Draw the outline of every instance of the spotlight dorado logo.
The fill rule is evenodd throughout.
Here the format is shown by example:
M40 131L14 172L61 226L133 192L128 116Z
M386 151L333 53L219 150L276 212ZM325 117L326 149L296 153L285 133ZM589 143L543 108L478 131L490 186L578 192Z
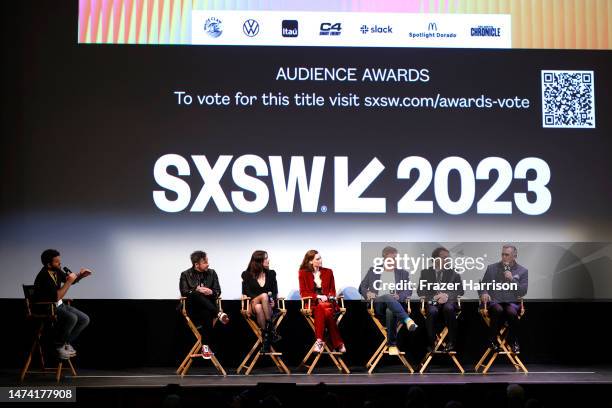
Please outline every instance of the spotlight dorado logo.
M336 156L330 159L324 156L314 156L308 170L304 156L292 156L287 159L280 156L262 157L250 154L240 156L222 155L211 161L204 155L193 155L187 158L177 154L165 154L155 162L153 171L155 183L161 188L153 191L153 200L157 208L165 212L202 212L207 211L230 212L257 213L267 208L273 200L279 213L293 213L297 194L301 213L329 212L340 213L386 213L388 198L364 196L365 189L380 181L380 175L389 167L376 157L372 158L353 179L349 179L349 156ZM529 215L541 215L551 207L552 195L547 186L551 177L550 168L544 160L534 157L522 158L514 167L502 157L486 157L474 166L465 159L457 156L446 157L434 167L426 158L418 156L408 156L393 167L397 181L396 189L406 188L405 194L394 205L396 213L434 214L434 201L437 205L436 211L456 215L466 213L474 207L477 214L511 214L516 211ZM334 201L332 209L318 203L322 186L333 182ZM526 189L510 191L513 201L499 199L510 188L513 180L526 180ZM460 192L457 197L450 197L449 184L451 172L459 176ZM229 171L236 188L228 193L221 187L221 178ZM491 180L485 192L476 197L476 180ZM434 200L425 200L420 198L433 182ZM203 183L197 194L193 194L188 181ZM329 172L328 166L332 170L330 180L323 179ZM286 174L284 164L288 159L288 169ZM402 181L412 179L413 183Z

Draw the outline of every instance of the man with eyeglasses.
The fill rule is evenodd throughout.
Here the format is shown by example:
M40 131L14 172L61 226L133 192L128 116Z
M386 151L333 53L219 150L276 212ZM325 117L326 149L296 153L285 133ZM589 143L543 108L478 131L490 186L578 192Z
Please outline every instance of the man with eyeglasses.
M497 283L504 283L515 284L516 289L486 290L479 291L480 299L483 304L488 303L488 310L491 321L490 329L489 333L491 346L496 352L500 350L495 340L498 333L503 324L507 322L509 327L508 340L512 349L517 354L520 350L516 334L517 328L520 298L524 297L528 289L528 270L516 262L517 254L517 247L507 244L502 247L501 260L500 262L489 265L482 280L482 284Z

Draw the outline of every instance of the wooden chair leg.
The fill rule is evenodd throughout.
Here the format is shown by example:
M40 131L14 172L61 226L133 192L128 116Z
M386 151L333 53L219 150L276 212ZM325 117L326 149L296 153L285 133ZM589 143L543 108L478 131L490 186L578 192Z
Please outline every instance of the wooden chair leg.
M426 355L419 371L420 374L423 374L425 370L433 358L433 352L428 352Z
M345 363L342 357L340 355L338 359L342 367L345 374L350 374L350 371L348 367Z
M192 357L191 357L197 350L197 348L201 347L200 341L196 341L196 342L192 347L189 352L184 359L179 367L176 372L179 376L181 374L188 362Z
M414 373L414 369L412 366L405 357L405 356L401 354L397 356L403 364L410 372L412 374Z
M308 375L311 375L318 362L320 358L322 353L316 353L316 355L307 372Z
M225 370L218 360L214 354L213 354L211 358L213 364L218 371L219 372L224 376L226 376L227 375Z
M455 354L450 354L450 356L453 361L461 373L462 374L466 373L464 369L458 360Z
M262 341L258 338L256 342L254 344L241 363L237 370L237 375L238 373L239 375L243 368L245 369L249 366L249 362L252 358L253 354L257 352L259 347Z
M526 374L528 373L528 371L526 367L515 353L514 356L514 357L519 366L522 371Z
M37 346L35 342L32 347L27 357L26 362L21 372L20 377L20 381L23 381L29 369L32 360L33 354Z
M56 370L56 382L60 382L62 370L63 364L63 360L60 359Z
M499 353L496 352L495 351L484 368L482 372L484 374L486 374L491 366L496 359Z
M387 341L386 337L381 343L377 349L372 355L366 365L366 368L368 368L372 365L373 361L375 361L379 354L385 347Z
M304 358L298 367L298 369L304 366L306 366L309 358L313 352L315 347L315 344L313 344Z
M72 374L75 378L77 375L76 371L72 363L71 359L68 359L68 363Z
M475 367L475 371L478 372L480 367L483 366L484 363L489 354L491 353L492 349L489 347L483 354L479 361L478 362Z
M325 342L324 347L324 354L330 355L329 356L330 358L339 371L342 371L342 368L338 360L334 354L334 353Z
M382 357L384 355L387 348L385 346L378 354L376 358L372 364L369 370L368 369L368 374L372 374L372 373L378 364Z

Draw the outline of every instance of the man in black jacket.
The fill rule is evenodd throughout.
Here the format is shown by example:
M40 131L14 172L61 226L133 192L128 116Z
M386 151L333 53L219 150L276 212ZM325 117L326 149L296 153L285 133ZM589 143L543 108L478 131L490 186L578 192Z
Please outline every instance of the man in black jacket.
M61 259L59 251L52 249L47 249L40 255L43 266L35 278L33 300L35 302L56 302L57 323L54 342L60 359L67 359L77 354L72 344L89 323L90 319L86 314L65 302L63 300L71 286L92 273L89 269L83 268L76 274L68 270L65 272L61 267Z
M427 312L426 325L429 340L428 351L434 350L436 338L436 322L441 313L448 328L448 334L445 351L449 352L454 350L456 337L457 325L456 313L458 305L457 300L458 296L463 296L464 291L460 275L451 268L445 267L450 252L444 247L438 247L432 252L433 266L427 269L422 270L417 291L419 297L424 298L426 302L425 307Z
M217 305L217 300L221 294L221 290L217 274L214 270L209 268L209 264L207 254L202 251L195 251L190 256L192 267L181 273L179 285L181 295L186 298L186 304L189 315L196 325L202 337L202 357L206 359L211 358L212 354L209 344L211 337L213 325L213 319L218 318L224 325L229 322L228 316L220 311Z

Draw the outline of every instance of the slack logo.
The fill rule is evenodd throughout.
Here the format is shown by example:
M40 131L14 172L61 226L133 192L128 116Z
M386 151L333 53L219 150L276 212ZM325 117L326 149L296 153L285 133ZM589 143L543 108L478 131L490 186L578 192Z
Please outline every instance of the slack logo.
M285 37L297 37L298 35L298 21L296 20L283 20L282 23L282 36Z

